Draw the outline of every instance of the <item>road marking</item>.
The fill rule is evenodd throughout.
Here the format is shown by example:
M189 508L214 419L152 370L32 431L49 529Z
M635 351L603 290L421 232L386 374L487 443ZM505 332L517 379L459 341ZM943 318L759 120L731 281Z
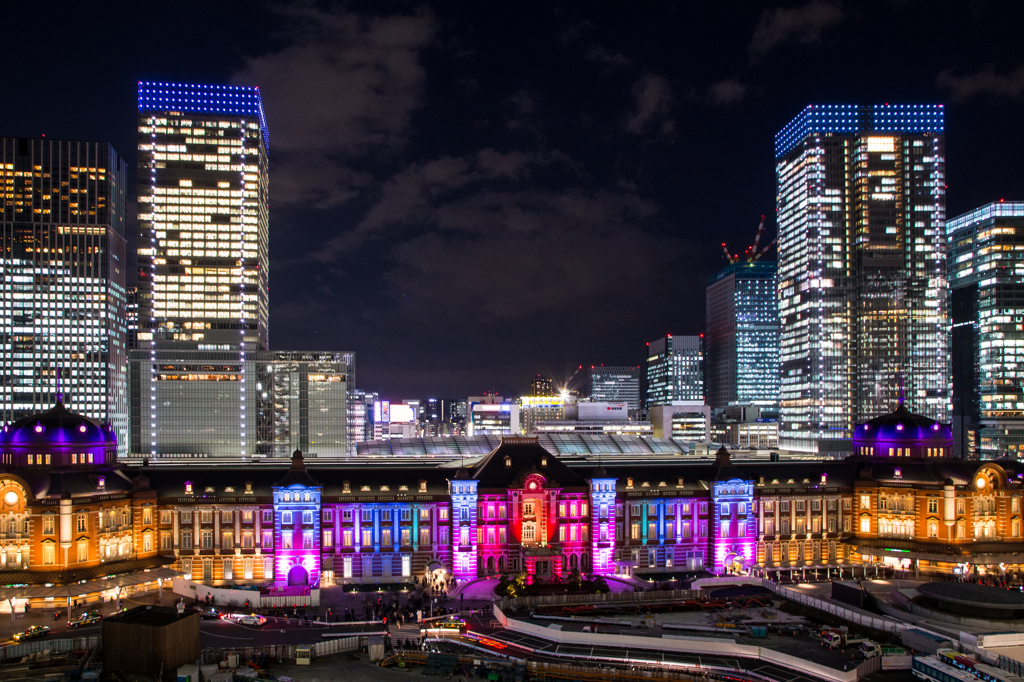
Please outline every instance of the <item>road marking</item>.
M210 636L224 638L234 640L240 640L251 641L255 638L245 638L233 637L211 633L208 632L203 634L206 636Z

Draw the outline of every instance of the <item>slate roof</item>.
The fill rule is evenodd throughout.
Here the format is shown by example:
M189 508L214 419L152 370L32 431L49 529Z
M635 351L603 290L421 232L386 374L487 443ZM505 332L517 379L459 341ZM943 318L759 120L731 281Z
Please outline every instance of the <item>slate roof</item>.
M127 492L132 489L132 481L121 466L99 466L73 468L67 467L0 467L0 472L7 473L21 478L27 485L35 500L49 497L58 498L66 491L72 498L87 497L97 494ZM98 484L100 475L104 478L104 487L99 489Z
M534 472L541 474L547 481L545 487L562 488L587 487L587 482L580 474L570 468L557 457L541 446L536 437L503 437L500 446L483 458L469 470L469 478L479 481L479 488L519 488L527 475Z
M293 454L290 468L283 478L278 483L278 487L288 487L294 485L300 485L306 487L319 487L320 485L308 472L304 464L303 456L300 450L295 450Z

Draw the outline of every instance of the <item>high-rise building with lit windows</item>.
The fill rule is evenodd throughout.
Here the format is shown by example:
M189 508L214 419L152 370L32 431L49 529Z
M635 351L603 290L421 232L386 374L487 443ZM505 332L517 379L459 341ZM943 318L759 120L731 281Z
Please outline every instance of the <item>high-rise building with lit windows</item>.
M704 336L676 336L668 335L655 341L648 343L646 403L648 407L656 405L668 405L675 401L704 401Z
M635 416L640 408L640 367L608 366L601 365L591 367L587 376L587 395L592 402L626 402L631 416Z
M173 437L173 429L180 415L166 405L179 404L186 393L203 394L206 404L216 396L214 413L237 433L219 428L208 446L222 456L228 440L238 456L256 453L256 427L261 415L257 408L253 353L268 350L268 131L258 87L140 82L138 88L138 226L138 314L137 349L132 355L132 432L141 439L131 449L159 456L172 447L191 449L203 446ZM183 381L197 384L183 393ZM214 359L202 361L203 353Z
M949 269L952 291L953 432L957 456L966 459L1024 458L1024 202L1001 201L984 206L947 221L946 227L950 251Z
M61 392L67 405L77 412L113 426L122 452L128 441L128 414L125 298L126 292L125 184L127 166L108 143L48 139L0 138L0 376L0 421L8 423L49 408Z
M847 451L853 425L888 411L898 402L901 381L909 410L946 423L950 419L949 287L946 273L944 111L942 105L810 105L775 136L777 196L780 339L780 448L826 453Z
M268 131L257 87L140 82L138 89L139 126L138 222L139 348L170 348L220 350L268 349Z
M731 404L776 405L778 400L779 372L779 326L776 290L777 263L769 261L744 262L731 264L707 279L706 300L706 355L708 404L714 409L724 409Z
M252 351L243 356L237 351L209 351L167 349L132 352L131 427L131 450L125 459L158 462L177 459L234 460L253 458L289 457L296 448L315 458L340 458L350 455L350 393L354 384L354 354L350 352L284 351Z

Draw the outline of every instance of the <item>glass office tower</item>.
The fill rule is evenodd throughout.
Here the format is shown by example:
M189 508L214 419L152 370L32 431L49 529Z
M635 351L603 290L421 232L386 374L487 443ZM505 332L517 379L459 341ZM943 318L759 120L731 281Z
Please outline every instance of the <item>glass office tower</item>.
M349 455L349 392L354 384L354 354L350 352L282 351L254 351L243 356L237 351L199 351L172 349L133 352L132 393L132 459L147 457L154 461L182 458L290 457L294 449L301 449L307 457L338 458Z
M598 402L627 403L630 415L634 417L640 408L640 367L631 367L595 366L590 368L587 378L587 394L591 401Z
M268 348L268 132L258 88L143 82L138 83L139 134L138 221L139 336L140 348L225 349L255 350Z
M945 202L944 113L941 105L809 105L776 136L777 214L779 229L779 311L781 324L780 447L813 452L846 452L853 425L894 409L902 380L908 409L946 423L950 418L949 289L945 268Z
M777 263L768 261L735 262L707 279L706 301L707 327L706 336L708 403L712 408L724 408L731 404L776 405L778 400L779 376L779 326L776 287Z
M674 401L704 401L704 365L703 336L675 336L669 335L648 344L646 406L670 404Z
M1024 456L1024 202L997 202L979 208L948 221L946 228L950 247L949 274L952 286L953 318L953 342L952 346L954 407L953 428L957 452L962 458L992 459Z
M128 443L128 414L125 300L126 290L125 188L127 167L108 143L44 139L0 138L0 333L0 421L9 422L51 408L60 390L71 409L114 426L121 455Z
M233 441L236 455L252 455L256 450L256 424L261 415L255 412L254 352L268 349L268 132L258 87L139 82L138 92L139 210L137 348L149 355L133 354L133 429L144 443L153 457L166 452L171 445L189 450L201 445L178 440L174 430L181 416L166 405L182 403L168 394L169 381L176 382L180 396L196 394L199 405L211 405L210 420L235 424L235 436L221 435L220 426L211 426L209 451L222 453L223 437ZM197 382L195 387L186 387L184 382Z

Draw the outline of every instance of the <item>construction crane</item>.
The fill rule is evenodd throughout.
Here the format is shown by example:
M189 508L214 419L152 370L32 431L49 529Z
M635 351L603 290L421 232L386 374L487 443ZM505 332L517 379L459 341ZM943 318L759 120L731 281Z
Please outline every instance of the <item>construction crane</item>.
M564 395L568 395L569 386L575 377L582 369L582 365L579 365L567 381L565 381L560 391Z
M758 252L758 247L763 233L765 222L765 216L762 214L753 245L747 248L744 253L745 262L752 263L760 259L778 240L778 236L762 249ZM730 265L740 261L741 256L730 254L727 244L723 242L721 246Z

